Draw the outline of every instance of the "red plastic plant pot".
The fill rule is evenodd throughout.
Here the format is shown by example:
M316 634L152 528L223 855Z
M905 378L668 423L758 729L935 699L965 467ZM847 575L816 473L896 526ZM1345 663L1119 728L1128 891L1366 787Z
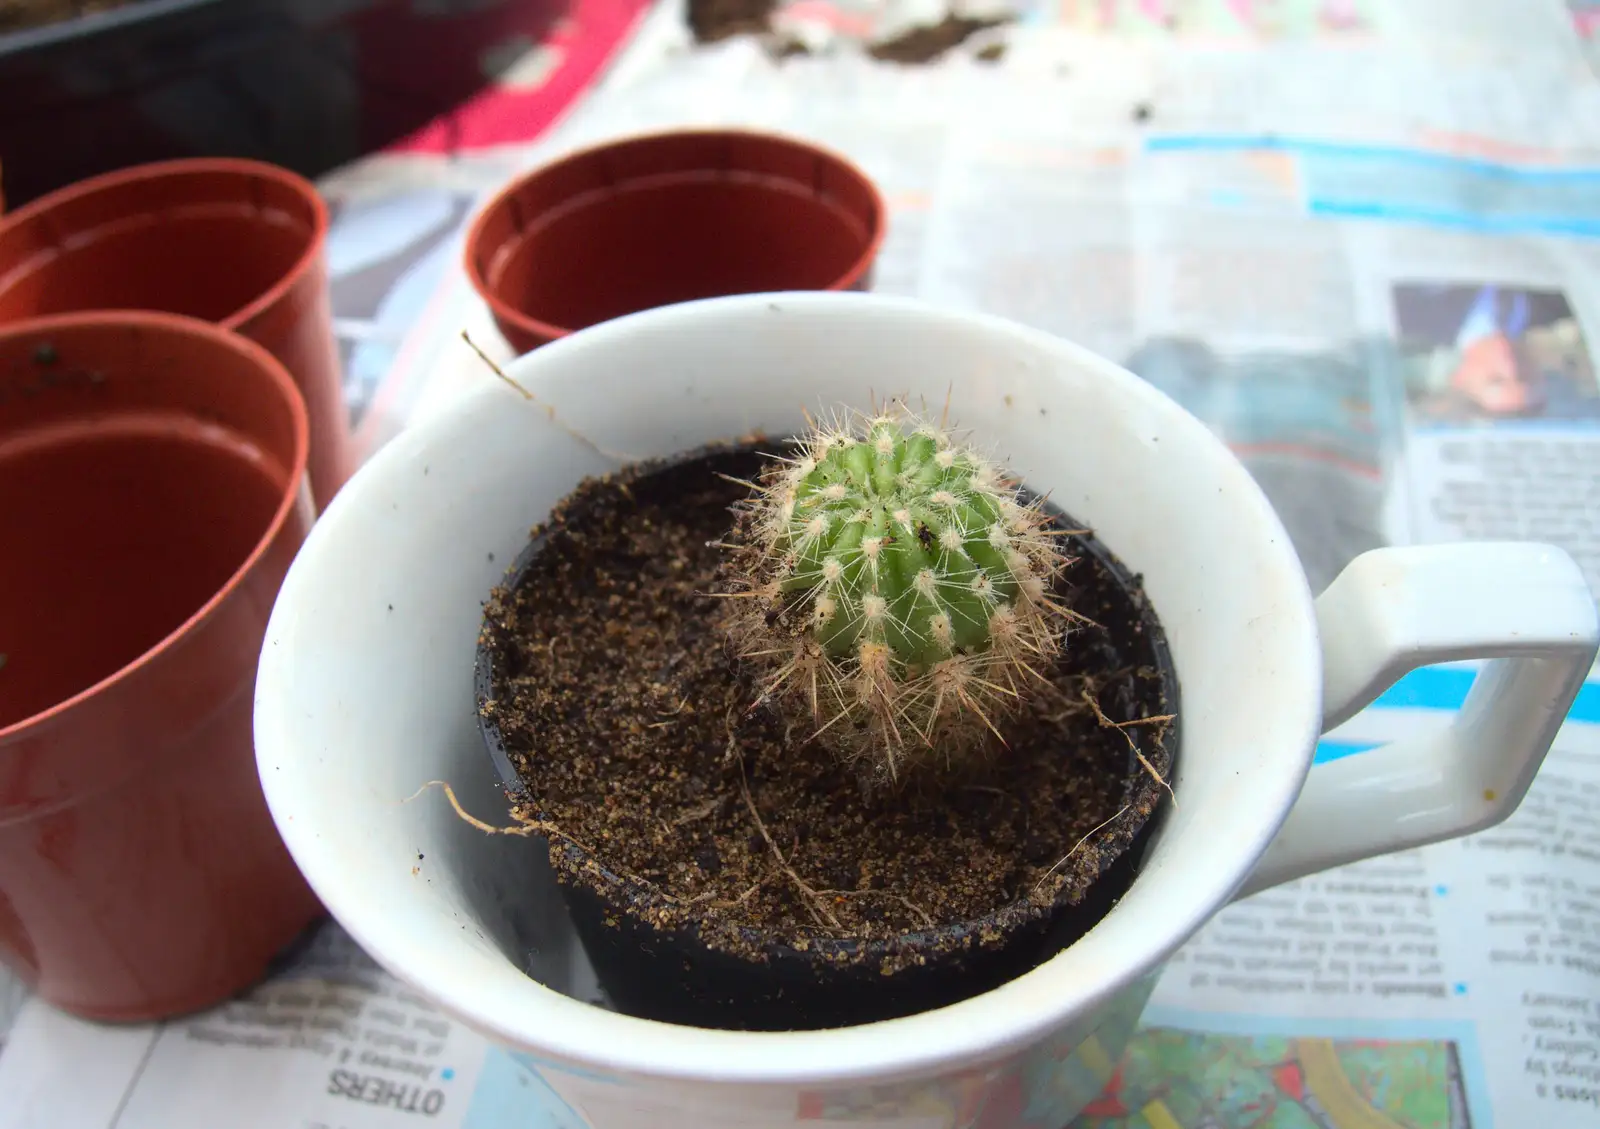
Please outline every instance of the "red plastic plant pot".
M465 244L465 270L507 340L519 354L589 325L652 307L707 297L749 292L866 289L886 230L886 208L880 193L864 173L843 158L799 140L750 131L667 132L631 138L579 152L522 176L497 195L473 221Z
M55 1006L97 1020L148 1021L210 1006L255 982L276 954L322 911L277 835L264 800L253 751L254 673L277 589L315 517L304 475L309 444L304 402L286 369L257 344L198 320L149 312L95 312L0 324L0 651L0 958Z
M353 469L339 359L333 336L326 260L327 208L312 184L293 173L269 164L235 159L197 159L146 164L89 179L40 198L0 220L0 323L36 316L88 310L131 309L156 310L204 319L257 341L282 362L298 383L311 416L310 479L318 507L324 507Z

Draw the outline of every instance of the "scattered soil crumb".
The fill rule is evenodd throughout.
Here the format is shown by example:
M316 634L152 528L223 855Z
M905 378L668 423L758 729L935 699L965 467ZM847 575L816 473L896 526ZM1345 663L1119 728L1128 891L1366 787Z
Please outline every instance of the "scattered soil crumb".
M874 59L904 64L925 64L935 61L979 32L1011 22L1009 17L966 17L949 14L939 23L915 27L893 38L871 45L867 51Z
M927 64L935 61L977 33L1010 22L1012 17L967 17L950 14L937 23L914 27L892 38L867 46L867 53L876 60L904 64ZM696 43L708 44L743 35L774 37L774 16L780 6L778 0L688 0L687 23ZM766 51L777 60L811 54L806 44L789 35L769 41ZM984 62L995 62L1004 56L1005 44L989 44L976 54Z
M777 0L688 0L687 23L697 43L713 43L740 35L764 35L772 30L771 18L778 5Z

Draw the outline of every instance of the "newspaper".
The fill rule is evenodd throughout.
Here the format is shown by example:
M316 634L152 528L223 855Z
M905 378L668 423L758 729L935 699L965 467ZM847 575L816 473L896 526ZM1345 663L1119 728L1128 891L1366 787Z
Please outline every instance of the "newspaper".
M334 213L333 284L359 441L367 453L488 375L461 332L499 359L510 353L458 270L461 227L485 195L515 171L600 138L672 125L749 124L811 137L852 156L883 186L893 214L873 288L1002 315L1069 337L1129 367L1188 406L1232 446L1275 502L1317 589L1359 552L1387 544L1530 536L1565 545L1600 588L1600 7L1592 0L1088 0L948 6L917 0L794 0L773 12L768 33L693 44L678 3L655 7L581 103L544 135L465 151L383 153L324 182ZM1522 808L1495 830L1287 884L1225 909L1168 967L1128 1054L1079 1129L1351 1127L1569 1129L1600 1123L1600 679L1586 686ZM0 1023L14 1015L0 1063L0 1129L362 1129L422 1124L467 1129L584 1129L510 1052L489 1045L384 974L334 924L322 924L259 990L203 1016L147 1027L96 1027L0 990ZM1355 756L1451 719L1474 676L1470 665L1420 670L1321 742L1318 760ZM925 64L890 62L881 46L953 12L979 27Z

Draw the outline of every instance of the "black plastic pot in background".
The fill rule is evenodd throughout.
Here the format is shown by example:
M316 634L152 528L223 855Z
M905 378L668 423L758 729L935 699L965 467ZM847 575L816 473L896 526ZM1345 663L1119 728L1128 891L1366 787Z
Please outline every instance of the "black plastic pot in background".
M1133 882L1156 823L1157 807L1076 905L1058 904L1042 918L1018 902L987 918L867 946L866 960L860 942L813 940L804 952L750 935L767 958L758 964L706 946L693 926L666 933L647 924L647 909L659 896L652 888L607 870L602 859L592 859L604 876L605 893L564 880L560 886L574 929L612 1005L630 1015L703 1028L758 1030L822 1029L885 1020L946 1006L988 991L1026 973L1079 939L1113 907ZM1089 535L1073 540L1072 556L1095 556L1129 596L1124 619L1100 618L1134 665L1160 671L1167 713L1180 714L1178 678L1164 634L1137 581L1106 547ZM497 726L483 705L495 696L491 632L480 631L474 673L480 732L509 799L527 802L529 793L506 752ZM527 545L502 582L513 590L547 541L542 534ZM880 961L891 952L924 954L927 962L884 976ZM1169 780L1175 774L1180 731L1175 723L1166 730ZM593 856L567 843L568 873L581 873ZM999 944L953 946L963 934L1001 936ZM1129 780L1144 784L1138 760L1129 754ZM548 851L547 839L533 838L530 847ZM845 962L831 960L841 949L850 956Z
M172 0L147 0L123 8L0 36L0 173L7 208L14 208L73 181L129 165L190 156L230 156L265 160L313 178L402 138L483 88L492 77L483 63L494 48L519 40L534 43L569 8L567 0Z

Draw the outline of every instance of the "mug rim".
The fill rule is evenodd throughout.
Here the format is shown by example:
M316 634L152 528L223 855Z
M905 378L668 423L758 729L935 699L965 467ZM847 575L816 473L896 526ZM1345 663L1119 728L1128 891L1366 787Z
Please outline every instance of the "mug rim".
M513 379L585 350L602 355L618 341L766 316L775 302L813 317L879 315L910 321L956 325L993 340L1011 339L1041 356L1052 355L1117 385L1118 391L1238 470L1234 478L1266 536L1255 551L1294 583L1285 626L1305 684L1304 700L1287 711L1302 740L1292 756L1286 751L1252 829L1230 867L1208 872L1197 893L1142 944L1104 953L1086 976L1081 947L1096 931L1036 968L988 992L940 1009L852 1027L813 1031L746 1032L687 1027L615 1013L580 1001L526 976L531 995L510 1007L494 978L473 973L512 963L506 958L470 966L465 951L445 966L429 944L384 927L384 914L319 839L311 820L298 818L293 746L270 687L287 680L292 648L265 648L258 691L257 746L263 784L281 833L309 882L345 928L378 962L480 1033L534 1057L655 1080L724 1085L816 1085L917 1076L991 1061L1046 1039L1152 973L1227 902L1249 876L1292 807L1309 768L1321 721L1320 650L1311 593L1288 536L1269 501L1226 445L1176 402L1125 369L1067 340L993 315L944 308L908 298L853 292L795 292L717 297L659 307L588 327L518 358L507 371ZM401 433L354 476L314 528L282 588L267 635L271 638L299 613L295 606L343 521L368 493L402 478L432 445L467 442L476 426L523 400L499 381L489 381Z

